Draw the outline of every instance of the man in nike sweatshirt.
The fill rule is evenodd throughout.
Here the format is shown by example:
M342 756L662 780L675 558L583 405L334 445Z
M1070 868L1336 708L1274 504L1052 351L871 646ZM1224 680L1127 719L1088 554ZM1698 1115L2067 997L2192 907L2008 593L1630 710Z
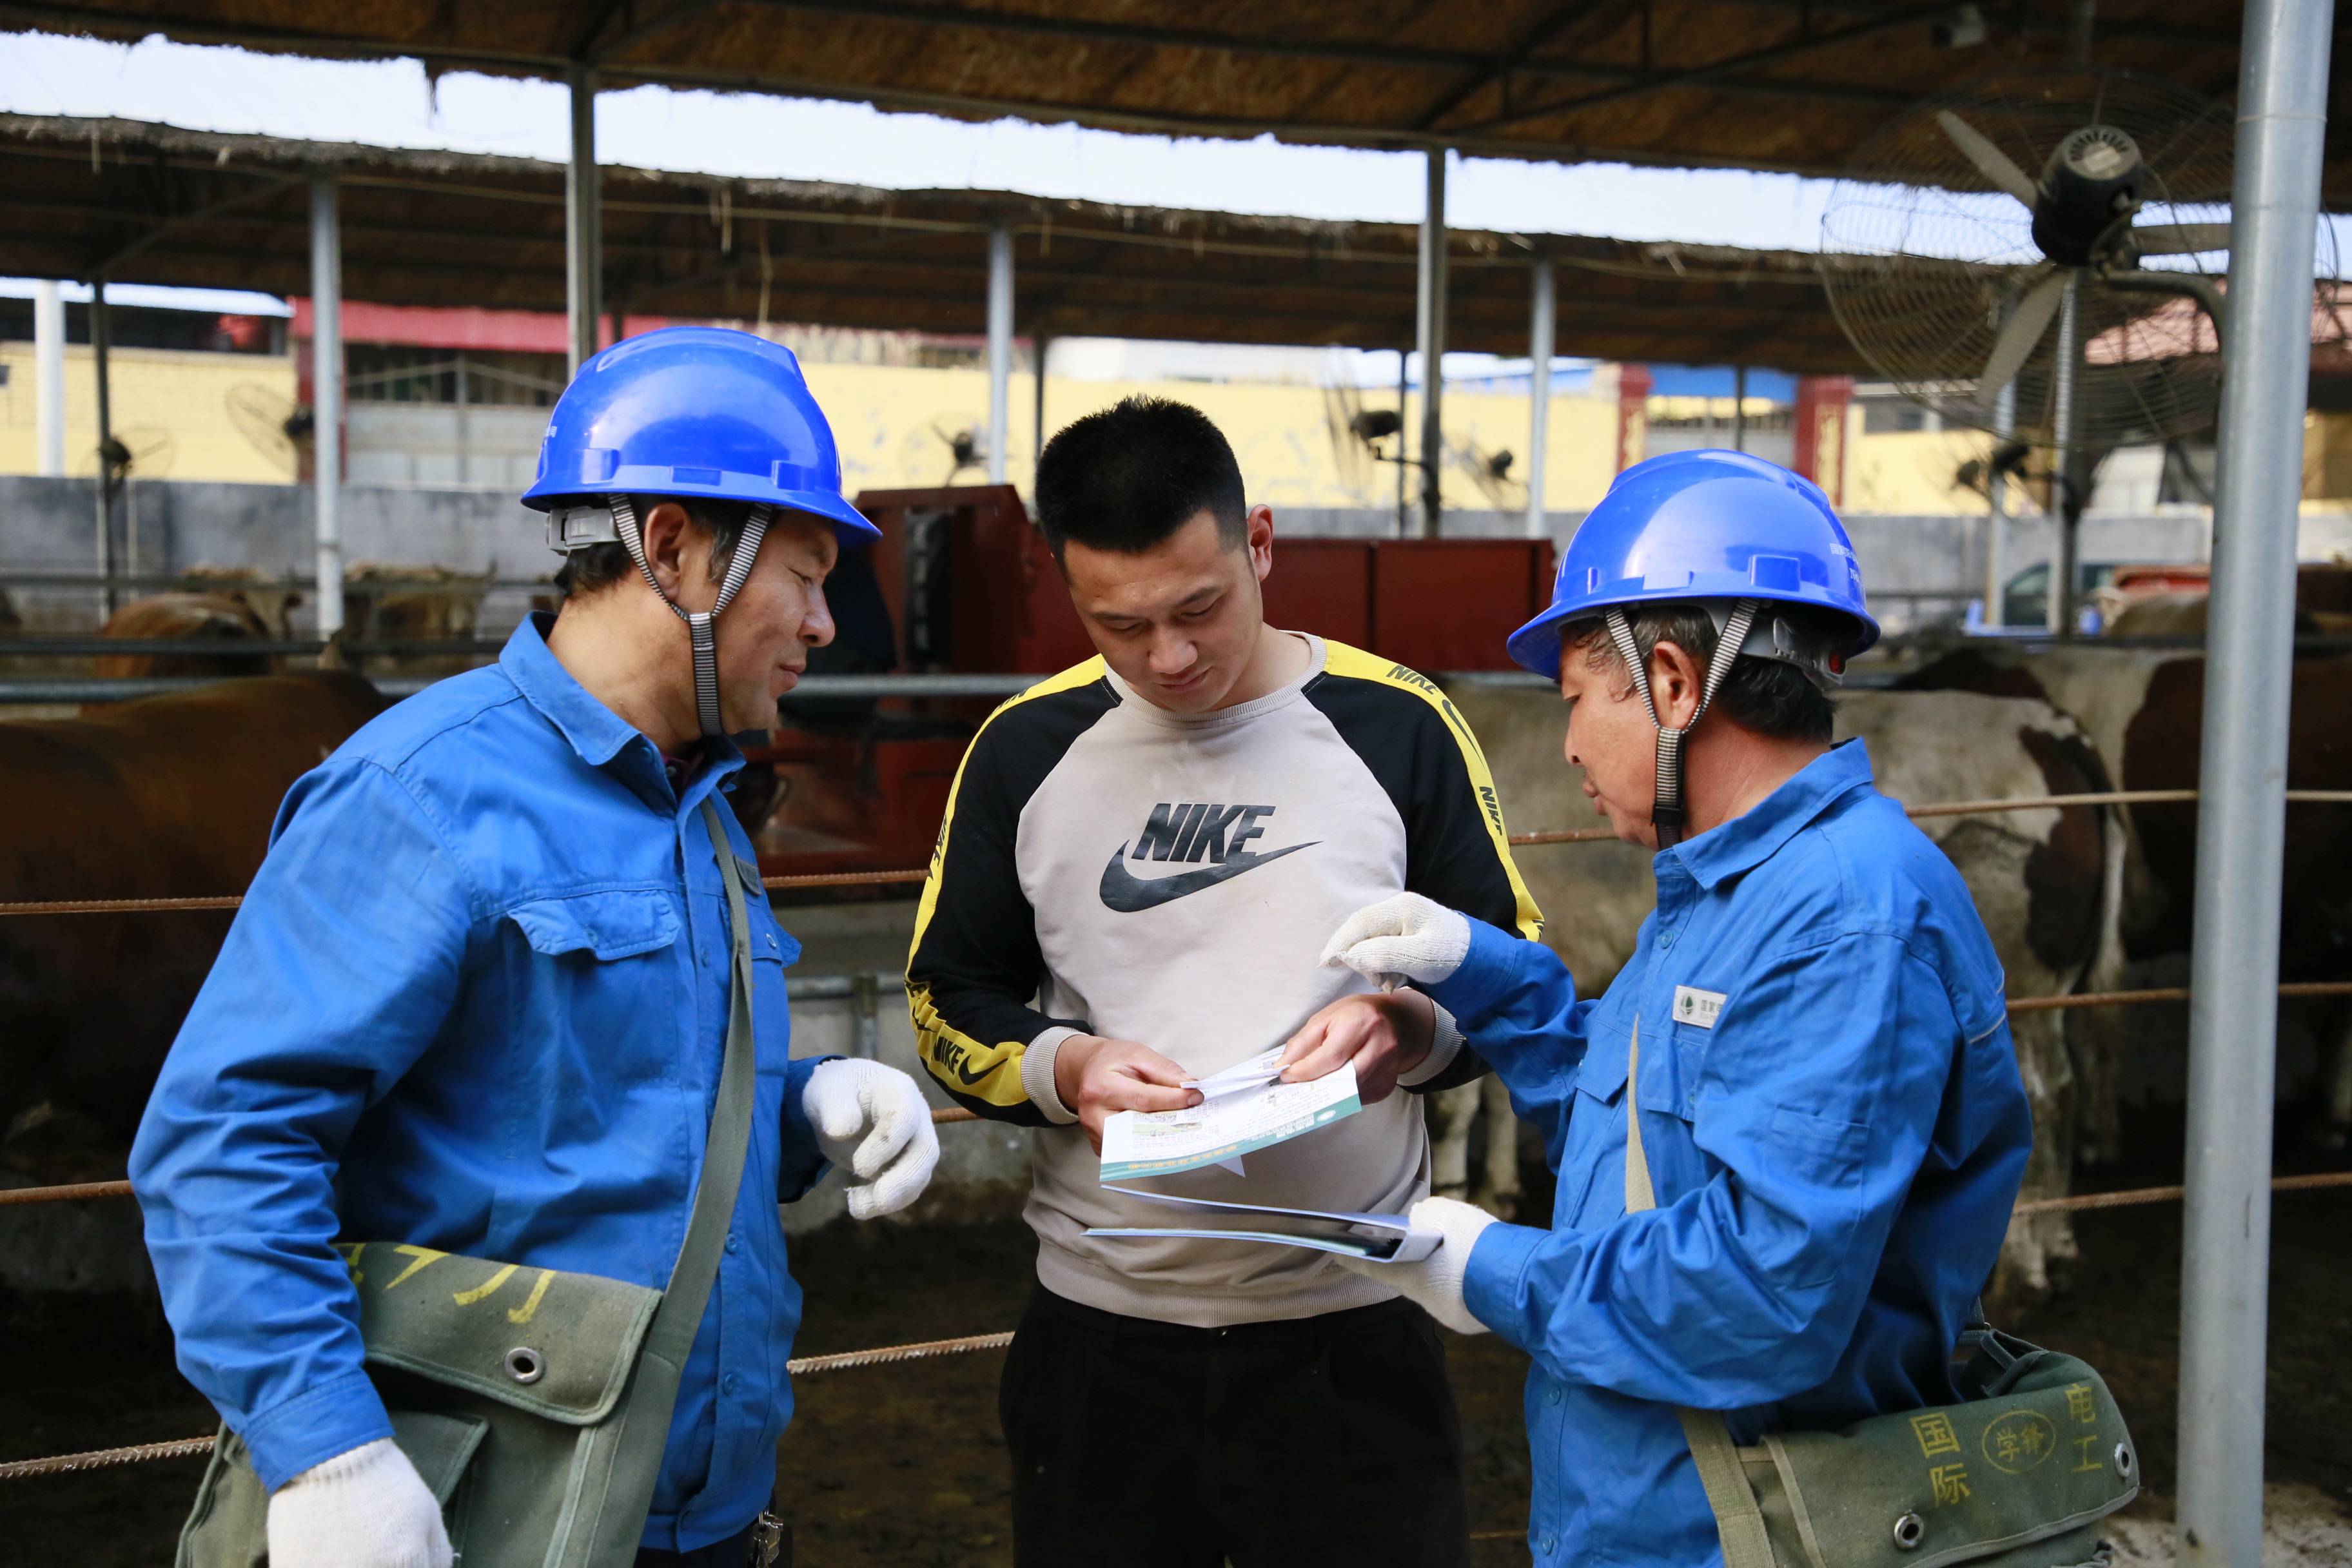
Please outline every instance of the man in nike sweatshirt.
M1427 1192L1428 1148L1417 1096L1483 1071L1444 1012L1416 990L1386 991L1319 962L1323 939L1355 908L1415 890L1532 940L1541 920L1512 863L1490 774L1475 738L1436 686L1386 658L1265 625L1261 584L1274 565L1271 511L1249 505L1231 446L1195 408L1132 398L1063 429L1042 455L1038 517L1099 657L1038 684L992 714L963 761L919 906L908 983L921 1058L950 1094L982 1115L1034 1128L1028 1220L1039 1237L1038 1285L1008 1360L1000 1405L1013 1474L1016 1561L1025 1568L1104 1563L1192 1568L1322 1561L1416 1568L1466 1561L1459 1436L1441 1349L1428 1319L1388 1289L1307 1250L1222 1241L1088 1237L1087 1227L1166 1225L1165 1211L1100 1186L1098 1148L1107 1115L1195 1104L1186 1084L1286 1041L1293 1080L1355 1066L1364 1112L1247 1157L1245 1176L1213 1168L1154 1183L1179 1195L1340 1210L1402 1212Z

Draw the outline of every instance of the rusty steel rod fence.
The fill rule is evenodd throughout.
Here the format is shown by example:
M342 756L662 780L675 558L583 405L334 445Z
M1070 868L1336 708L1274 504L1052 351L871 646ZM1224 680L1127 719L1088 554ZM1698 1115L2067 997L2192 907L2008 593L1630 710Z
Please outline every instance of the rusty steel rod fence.
M2195 803L2196 790L2126 791L1939 803L1906 807L1906 815L1914 819L2102 805ZM241 894L194 897L108 899L0 902L0 917L52 915L232 910L242 905ZM916 884L929 876L926 868L781 875L762 879L771 890ZM1614 832L1604 828L1542 831L1509 835L1507 842L1515 847L1611 840ZM2284 796L2289 804L2352 805L2352 790L2289 790Z
M79 1472L147 1461L210 1455L216 1442L213 1436L0 1463L0 1481ZM1013 1342L1013 1331L1003 1331L788 1360L788 1374L796 1376L856 1369L1005 1348Z

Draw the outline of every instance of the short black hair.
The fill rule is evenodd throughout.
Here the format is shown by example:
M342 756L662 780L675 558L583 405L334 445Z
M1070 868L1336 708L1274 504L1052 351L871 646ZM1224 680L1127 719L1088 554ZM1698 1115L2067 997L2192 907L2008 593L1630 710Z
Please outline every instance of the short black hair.
M1769 737L1825 744L1834 738L1835 706L1830 696L1796 665L1780 658L1748 656L1737 658L1711 706L1745 729ZM1640 655L1646 660L1661 642L1675 642L1703 671L1713 658L1719 638L1713 618L1701 604L1675 602L1627 609L1627 619ZM1801 652L1811 655L1846 651L1853 640L1852 627L1796 605L1764 606L1788 625ZM1580 653L1589 670L1622 669L1623 663L1601 616L1574 618L1560 629L1563 658Z
M1129 396L1113 406L1076 420L1054 436L1040 457L1034 488L1038 522L1057 561L1070 540L1097 549L1131 554L1148 551L1169 538L1203 510L1214 516L1223 545L1229 549L1244 542L1248 510L1242 476L1231 446L1213 423L1195 406L1160 397Z
M691 522L714 540L709 572L713 582L722 582L751 514L751 503L710 498L640 495L629 498L640 521L664 500L675 500L684 507ZM566 598L597 593L622 580L639 575L624 545L607 542L568 552L553 581L560 593Z

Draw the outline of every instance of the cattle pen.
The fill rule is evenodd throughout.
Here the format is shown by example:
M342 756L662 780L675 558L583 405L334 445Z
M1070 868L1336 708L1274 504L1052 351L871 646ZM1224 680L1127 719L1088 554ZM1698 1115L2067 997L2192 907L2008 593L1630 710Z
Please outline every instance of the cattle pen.
M1433 366L1419 408L1420 530L1437 532L1449 268L1448 156L1744 169L1839 178L1892 110L1946 90L1984 42L2018 68L2087 67L2095 32L2102 64L2235 90L2230 284L2213 502L2212 611L2198 755L2193 951L2187 986L2029 999L2053 1006L2189 1005L2185 1185L2045 1201L2145 1206L2180 1200L2178 1555L2192 1568L2254 1568L2263 1560L2268 1345L2283 889L2286 880L2294 556L2311 342L2314 242L2324 202L2344 208L2352 146L2326 124L2339 30L2333 0L2134 0L2110 5L1878 5L1870 0L1646 0L1637 5L1432 0L1402 8L1108 5L1093 0L930 5L866 0L725 0L656 7L575 0L513 7L258 5L221 0L91 0L73 5L11 3L0 20L26 28L423 65L430 79L467 70L537 78L567 96L562 191L530 203L505 258L530 249L532 267L454 265L432 221L458 193L414 192L368 275L367 189L331 160L287 163L248 191L227 154L106 159L100 135L86 142L98 202L79 186L80 140L48 161L77 182L37 217L0 226L10 273L89 281L100 454L110 441L106 348L109 281L250 286L257 247L221 234L266 215L276 227L272 276L310 289L318 424L335 429L348 245L352 283L389 299L511 274L538 303L562 303L571 364L593 355L625 290L697 278L769 299L769 246L735 247L719 182L709 192L724 247L665 279L658 258L613 253L644 216L604 196L597 91L638 84L841 100L898 111L1406 152L1426 160L1426 204L1412 255L1413 294L1323 306L1318 342L1380 343ZM1047 271L1051 209L982 198L922 248L970 287L920 286L957 330L984 333L991 429L1009 429L1016 261ZM1236 261L1199 213L1190 232L1162 236L1174 265L1224 288L1205 311L1228 336L1287 330L1245 298L1280 275L1317 271L1323 245L1292 243L1285 258ZM839 319L884 303L878 278L906 279L908 257L815 242L781 262ZM320 628L331 637L343 623L344 494L339 445L324 441L312 469ZM1681 297L1631 301L1608 312L1741 359L1768 354L1795 312L1769 303L1742 331L1692 319ZM1591 259L1581 244L1476 258L1496 299L1527 285L1528 336L1555 331L1554 268ZM2054 529L2053 625L2064 624L2075 539L2072 517ZM101 575L111 579L113 472L100 457L96 533ZM78 887L55 887L19 920L70 921ZM1184 289L1182 279L1112 301L1125 310ZM1074 327L1045 310L1029 322L1035 342ZM1050 289L1058 304L1101 289L1092 276ZM1003 438L985 454L992 480L1007 478ZM2072 285L2059 335L2073 342ZM1886 177L1932 182L1916 163ZM1540 472L1545 425L1528 432Z
M141 1441L128 1445L0 1462L0 1481L26 1481L209 1455L215 1438L199 1436ZM795 1377L882 1367L1003 1349L1013 1341L1011 1331L983 1330L953 1336L797 1358L789 1366ZM2074 808L2194 803L2197 790L2113 790L2090 793L1906 804L1914 819ZM237 894L194 900L68 900L0 903L0 918L68 918L86 914L169 913L191 909L230 910L242 901ZM2021 1199L2012 1209L2012 1223L2040 1215L2099 1212L2179 1203L2188 1188L2177 1184ZM2191 1004L2189 987L2165 987L2011 998L2011 1014L2047 1010ZM127 1180L0 1190L0 1207L123 1200L132 1195ZM918 882L927 875L921 868L873 872L768 877L771 890L864 887ZM882 977L821 976L788 987L794 1001L861 994L871 1006ZM2273 1175L2268 1191L2284 1194L2352 1189L2352 1169ZM1549 847L1603 842L1614 837L1609 829L1527 831L1509 836L1515 847ZM2352 981L2283 983L2276 987L2279 998L2352 996ZM2296 805L2352 806L2352 790L2290 790L2284 798ZM931 1112L936 1124L977 1122L971 1110L943 1107ZM1485 1542L1515 1539L1517 1531L1486 1529L1473 1537Z

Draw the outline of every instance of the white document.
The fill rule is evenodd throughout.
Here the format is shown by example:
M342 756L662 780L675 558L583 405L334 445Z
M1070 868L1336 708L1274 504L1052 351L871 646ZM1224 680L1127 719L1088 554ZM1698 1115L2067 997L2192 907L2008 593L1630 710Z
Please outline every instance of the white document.
M1281 1082L1277 1066L1282 1047L1276 1047L1192 1085L1204 1096L1201 1105L1178 1111L1117 1111L1105 1121L1101 1178L1107 1184L1147 1176L1169 1175L1216 1163L1239 1172L1242 1156L1356 1113L1362 1109L1351 1064L1303 1084Z
M1232 1093L1261 1088L1278 1079L1281 1072L1281 1058L1286 1047L1276 1047L1205 1079L1188 1080L1186 1086L1199 1090L1205 1100L1218 1099Z
M1341 1211L1323 1211L1178 1197L1125 1186L1111 1186L1123 1194L1205 1214L1239 1214L1265 1216L1261 1223L1276 1228L1255 1229L1191 1226L1165 1227L1091 1227L1088 1236L1144 1237L1161 1237L1243 1241L1295 1247L1387 1263L1416 1262L1434 1251L1444 1238L1438 1231L1413 1226L1406 1215Z

